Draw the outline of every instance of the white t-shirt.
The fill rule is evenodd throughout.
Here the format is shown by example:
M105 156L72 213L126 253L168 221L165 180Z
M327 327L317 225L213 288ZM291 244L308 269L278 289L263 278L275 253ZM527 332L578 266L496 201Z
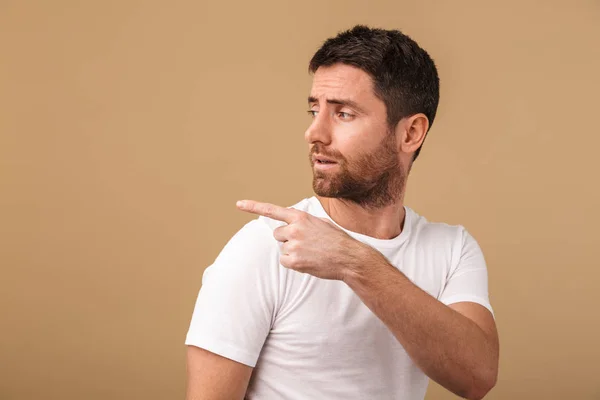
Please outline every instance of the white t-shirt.
M279 264L279 246L272 234L273 230L284 223L260 216L246 225L232 237L211 266L206 269L185 343L199 347L254 368L246 396L250 400L295 399L388 399L415 400L424 398L429 379L412 361L396 338L344 282L332 280L324 280L288 269ZM378 239L345 230L351 236L377 249L414 283L444 304L467 301L481 304L492 311L488 298L487 270L483 255L476 241L463 227L430 222L405 206L406 216L402 233L391 240ZM310 197L292 207L319 217L329 218L316 197Z

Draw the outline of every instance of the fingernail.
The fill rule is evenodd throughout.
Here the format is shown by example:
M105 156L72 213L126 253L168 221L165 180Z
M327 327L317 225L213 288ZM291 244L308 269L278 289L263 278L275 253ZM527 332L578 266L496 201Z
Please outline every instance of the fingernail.
M237 207L242 207L242 209L245 205L245 202L243 201L237 201L236 204Z

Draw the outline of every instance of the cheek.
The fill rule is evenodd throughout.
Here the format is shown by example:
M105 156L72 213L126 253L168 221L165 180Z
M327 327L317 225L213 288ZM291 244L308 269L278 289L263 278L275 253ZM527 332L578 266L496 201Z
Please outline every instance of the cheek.
M341 154L343 154L347 161L351 163L354 161L360 160L369 155L377 151L379 145L382 141L384 139L382 131L369 126L357 126L353 127L347 127L336 135L336 143L333 143L334 147L339 150Z

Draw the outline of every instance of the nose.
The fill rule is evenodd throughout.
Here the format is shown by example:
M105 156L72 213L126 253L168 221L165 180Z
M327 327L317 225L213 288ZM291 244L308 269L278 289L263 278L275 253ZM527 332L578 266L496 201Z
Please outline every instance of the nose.
M305 139L309 144L313 144L317 142L321 142L325 145L329 145L331 142L331 128L329 123L324 113L319 113L313 120L311 124L305 132Z

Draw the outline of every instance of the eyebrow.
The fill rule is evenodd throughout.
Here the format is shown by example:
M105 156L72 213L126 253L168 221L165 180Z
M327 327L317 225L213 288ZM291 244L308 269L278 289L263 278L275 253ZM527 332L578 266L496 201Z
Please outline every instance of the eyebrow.
M348 99L339 99L331 98L333 99L328 99L325 101L329 104L334 104L338 105L347 106L356 110L359 112L364 113L364 112L363 108L359 106L356 102ZM312 96L308 96L308 102L309 104L314 103L318 103L318 99Z

